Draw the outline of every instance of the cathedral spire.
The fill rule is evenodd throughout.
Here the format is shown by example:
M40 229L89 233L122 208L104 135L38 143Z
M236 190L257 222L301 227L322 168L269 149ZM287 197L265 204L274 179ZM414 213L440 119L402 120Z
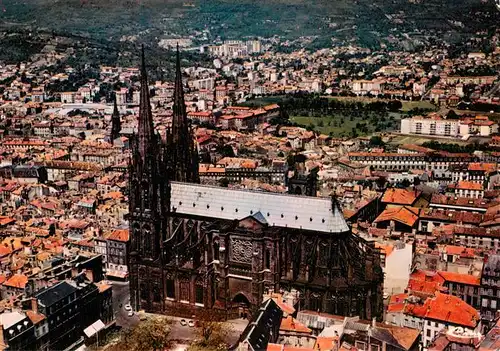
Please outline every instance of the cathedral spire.
M141 64L140 91L140 102L138 124L138 134L139 152L143 159L148 154L148 146L152 141L154 132L153 119L151 109L149 93L149 88L145 61L144 46L142 46Z
M176 72L174 90L174 103L173 108L172 131L174 143L180 140L187 136L188 132L188 127L186 111L184 98L184 94L180 61L179 47L177 43L176 58Z
M111 136L111 142L112 142L120 136L119 134L121 130L121 125L120 114L118 110L116 97L115 95L114 103L114 107L111 120L112 125L111 128L111 133L110 138Z

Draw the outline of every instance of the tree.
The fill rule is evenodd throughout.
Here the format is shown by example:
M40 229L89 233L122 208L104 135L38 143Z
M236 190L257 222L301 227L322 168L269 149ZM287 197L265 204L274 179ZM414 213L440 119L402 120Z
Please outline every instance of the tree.
M234 148L233 150L232 146L226 144L222 147L221 154L225 157L235 157Z
M379 136L372 136L370 139L370 145L375 146L383 146L384 144L381 137Z
M198 311L196 315L197 321L197 329L196 330L198 337L191 345L188 349L188 351L196 351L200 350L209 351L227 350L228 347L226 339L232 330L224 323L214 319L214 315L208 310Z
M402 107L402 102L398 100L392 100L387 103L387 109L390 111L394 112L399 111Z
M459 119L460 116L454 111L455 110L450 109L446 116L446 119Z
M229 182L228 178L225 177L218 180L220 188L221 187L225 187L227 188L229 184Z
M402 187L407 188L411 185L411 182L406 178L404 178L401 183Z
M172 321L165 317L154 317L140 323L133 328L122 333L118 342L107 348L107 350L114 351L128 350L131 351L162 351L170 346L169 334L170 334Z

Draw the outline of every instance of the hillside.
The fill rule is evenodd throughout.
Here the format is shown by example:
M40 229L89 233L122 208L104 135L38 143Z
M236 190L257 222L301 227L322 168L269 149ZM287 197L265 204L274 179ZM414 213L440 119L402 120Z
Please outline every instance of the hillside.
M314 36L318 38L318 45L329 45L331 37L348 40L353 38L365 46L375 46L394 29L400 32L411 32L417 29L437 31L459 42L462 35L493 26L500 21L500 12L496 10L492 0L485 4L478 0L424 0L419 4L413 4L405 0L208 0L19 0L0 0L0 26L10 29L14 27L79 34L99 40L118 40L124 36L132 36L139 41L156 42L173 34L196 37L197 41L209 42L218 38L225 39L259 36L268 37L277 35L285 39L292 39L302 36ZM199 35L202 30L207 30L206 36Z

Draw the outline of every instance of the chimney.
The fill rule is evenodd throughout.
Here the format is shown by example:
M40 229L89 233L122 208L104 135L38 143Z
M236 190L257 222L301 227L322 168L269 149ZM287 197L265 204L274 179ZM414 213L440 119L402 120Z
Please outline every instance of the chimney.
M376 326L376 320L375 316L372 320L372 327L375 328Z
M38 308L37 299L33 297L31 299L31 309L36 313L38 313Z

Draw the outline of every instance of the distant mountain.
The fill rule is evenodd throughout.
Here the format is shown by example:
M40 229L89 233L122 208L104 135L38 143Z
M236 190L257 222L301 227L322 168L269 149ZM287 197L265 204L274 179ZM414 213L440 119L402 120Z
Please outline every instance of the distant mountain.
M422 0L418 5L406 0L194 0L0 0L0 26L10 28L20 26L24 28L53 30L59 33L74 33L102 40L136 39L140 41L158 42L161 38L170 37L174 34L185 36L191 35L201 42L209 42L219 37L225 39L258 36L270 37L276 35L291 39L301 36L314 36L327 39L324 43L328 44L330 36L345 40L354 38L369 46L374 45L394 28L399 31L413 31L417 29L431 29L469 33L498 23L500 19L493 0L485 4L480 0ZM200 32L204 30L208 30L205 37Z

